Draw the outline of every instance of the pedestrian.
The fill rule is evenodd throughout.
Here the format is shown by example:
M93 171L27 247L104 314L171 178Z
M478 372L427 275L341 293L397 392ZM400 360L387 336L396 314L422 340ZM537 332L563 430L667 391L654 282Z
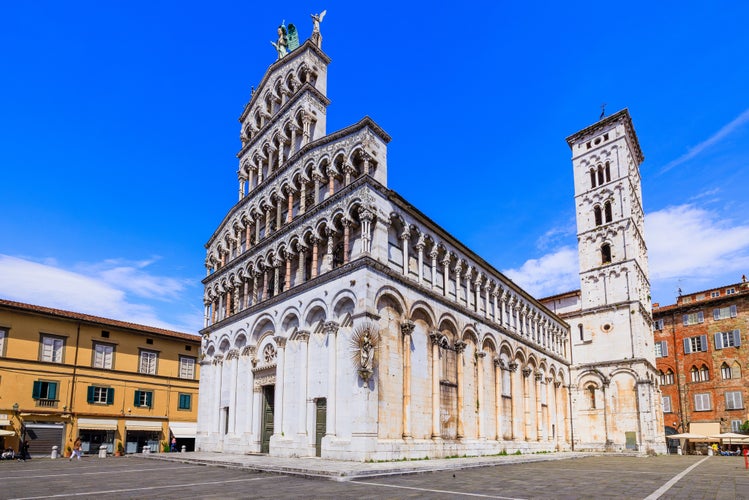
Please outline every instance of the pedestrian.
M21 460L25 462L27 458L31 458L29 454L29 445L28 440L24 439L20 445L19 448L19 460Z
M82 443L80 437L78 437L75 441L73 446L73 450L71 456L69 460L72 461L75 456L79 461L81 460L82 448Z
M176 452L177 450L177 442L176 437L172 437L170 451L172 452Z

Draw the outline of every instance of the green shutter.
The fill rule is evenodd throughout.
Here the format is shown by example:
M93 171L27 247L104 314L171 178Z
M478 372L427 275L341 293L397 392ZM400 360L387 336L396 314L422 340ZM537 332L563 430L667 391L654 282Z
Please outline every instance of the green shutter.
M114 398L114 388L110 388L107 388L107 404L109 405L113 404Z
M135 389L134 396L134 403L133 403L135 407L138 407L140 403L140 392L142 391L136 390Z
M153 393L149 391L150 392L146 392L146 406L149 408L153 407L152 406L152 401Z
M57 392L57 383L55 382L49 382L48 385L48 391L47 398L50 400L56 400Z
M95 387L93 386L88 386L87 391L87 402L89 403L93 403L94 401L94 395Z
M40 399L41 387L42 382L40 381L34 381L33 385L32 396L33 399Z

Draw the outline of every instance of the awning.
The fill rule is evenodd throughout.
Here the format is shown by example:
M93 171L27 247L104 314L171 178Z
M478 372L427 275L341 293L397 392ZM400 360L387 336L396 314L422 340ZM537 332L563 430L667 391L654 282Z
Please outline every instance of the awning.
M78 428L84 430L117 430L117 419L104 419L82 418L77 419Z
M127 430L132 431L151 431L158 432L162 431L162 423L157 421L139 421L127 420L125 425Z
M179 439L184 438L195 438L197 430L197 422L170 422L169 427L174 437Z
M689 432L706 436L713 436L720 433L720 422L692 422L689 426Z
M10 422L10 420L6 419L0 419L0 427L3 426L7 426L11 425Z
M0 429L0 436L14 436L16 433L13 431L8 430Z

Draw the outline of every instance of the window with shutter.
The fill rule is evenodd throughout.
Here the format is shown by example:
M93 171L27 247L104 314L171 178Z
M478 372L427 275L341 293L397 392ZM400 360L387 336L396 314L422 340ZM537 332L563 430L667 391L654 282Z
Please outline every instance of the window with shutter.
M666 413L670 413L672 412L671 405L671 400L670 396L663 396L662 400L663 412Z
M695 411L708 411L711 409L710 398L710 393L702 393L700 394L695 394Z
M743 400L741 391L732 391L730 392L726 392L726 409L730 410L733 409L743 409Z

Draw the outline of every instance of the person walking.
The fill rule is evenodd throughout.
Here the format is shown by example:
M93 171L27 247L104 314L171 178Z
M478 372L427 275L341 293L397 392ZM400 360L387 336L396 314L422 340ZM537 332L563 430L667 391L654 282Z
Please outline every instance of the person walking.
M73 450L71 456L69 460L72 461L74 457L77 457L77 460L81 461L82 447L82 443L80 437L78 437L75 441L73 446Z
M19 456L18 460L21 460L25 462L27 458L31 458L29 454L29 445L28 440L24 439L19 447Z

